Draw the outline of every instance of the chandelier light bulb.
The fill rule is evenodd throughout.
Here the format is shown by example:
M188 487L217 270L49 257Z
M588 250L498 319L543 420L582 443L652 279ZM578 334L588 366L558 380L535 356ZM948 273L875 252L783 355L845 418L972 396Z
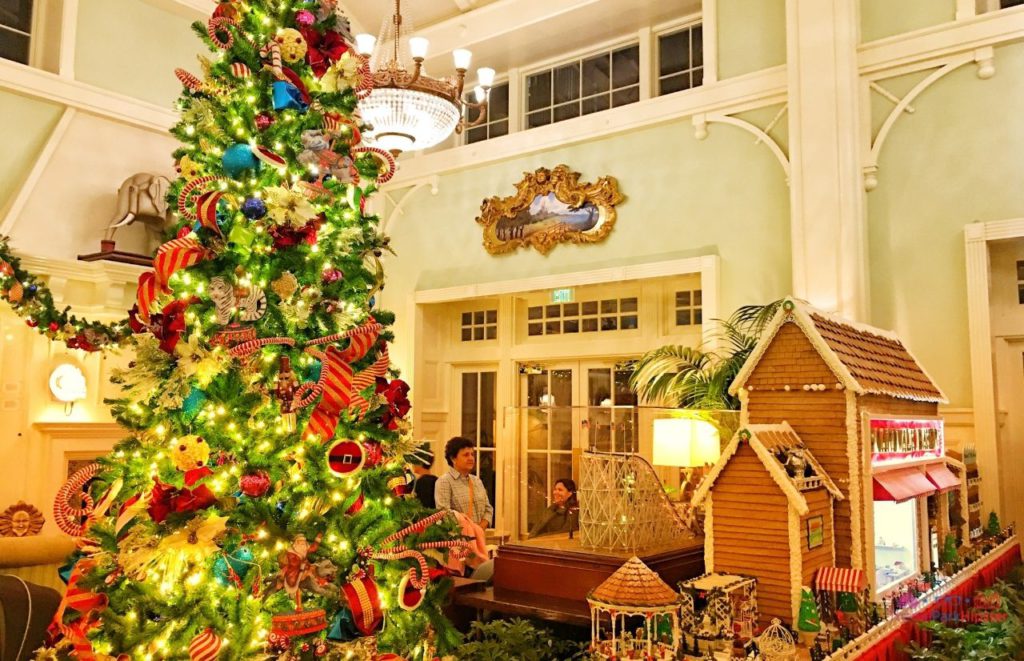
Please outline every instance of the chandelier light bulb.
M365 57L369 57L373 52L376 42L376 37L367 33L361 33L356 35L355 36L357 53Z
M479 85L486 89L492 88L495 77L495 69L487 67L477 68L477 71Z
M479 85L474 88L474 93L475 99L477 103L481 103L485 100L487 93L486 89L482 86Z
M454 49L453 54L455 69L464 71L469 69L472 57L471 51L464 49Z
M425 58L427 54L429 45L429 40L422 37L411 37L409 40L409 45L410 53L413 58Z

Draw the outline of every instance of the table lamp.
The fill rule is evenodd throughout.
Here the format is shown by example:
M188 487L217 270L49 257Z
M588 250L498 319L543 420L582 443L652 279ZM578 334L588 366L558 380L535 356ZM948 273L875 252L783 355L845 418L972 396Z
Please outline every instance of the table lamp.
M686 483L689 482L694 468L701 468L710 463L716 462L720 455L720 443L718 429L708 421L692 418L666 418L653 420L653 453L652 464L658 466L669 466L684 469Z

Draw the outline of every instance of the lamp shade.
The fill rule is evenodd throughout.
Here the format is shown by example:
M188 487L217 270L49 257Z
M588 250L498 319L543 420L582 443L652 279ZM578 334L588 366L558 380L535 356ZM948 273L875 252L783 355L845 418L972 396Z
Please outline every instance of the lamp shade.
M687 418L656 419L653 424L653 464L661 466L688 467L697 467L717 461L720 455L720 441L717 429L707 421Z

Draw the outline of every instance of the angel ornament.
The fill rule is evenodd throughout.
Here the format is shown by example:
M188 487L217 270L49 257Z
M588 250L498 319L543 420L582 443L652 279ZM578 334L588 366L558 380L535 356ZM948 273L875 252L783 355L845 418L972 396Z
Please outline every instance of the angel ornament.
M236 290L225 278L218 276L211 279L209 285L210 298L215 304L217 323L224 325L229 323L235 311L237 310L241 321L256 321L263 317L267 310L267 300L265 292L255 288L247 292Z

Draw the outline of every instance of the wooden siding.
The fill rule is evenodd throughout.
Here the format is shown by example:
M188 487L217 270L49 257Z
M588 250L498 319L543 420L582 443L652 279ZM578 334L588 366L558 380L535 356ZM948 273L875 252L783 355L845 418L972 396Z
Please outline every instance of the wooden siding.
M799 389L805 384L824 383L831 388L838 380L796 323L785 323L778 331L767 349L746 382L746 387L755 391L760 387L782 387L788 385L792 388Z
M792 619L790 584L788 521L788 501L749 445L743 442L712 486L713 539L714 543L714 572L732 573L755 577L762 624L768 624L773 616L788 622Z
M812 587L815 574L819 568L833 566L833 536L832 511L831 506L832 498L826 489L818 489L813 491L802 492L810 508L808 514L800 518L801 528L800 540L803 548L802 555L802 585ZM824 544L814 549L808 549L807 523L812 517L821 516L824 523L823 536Z

